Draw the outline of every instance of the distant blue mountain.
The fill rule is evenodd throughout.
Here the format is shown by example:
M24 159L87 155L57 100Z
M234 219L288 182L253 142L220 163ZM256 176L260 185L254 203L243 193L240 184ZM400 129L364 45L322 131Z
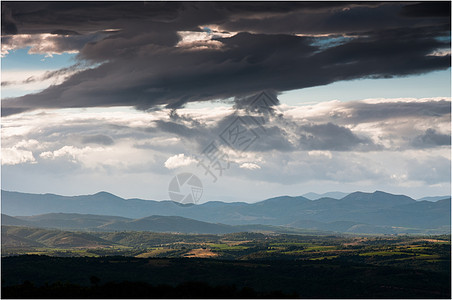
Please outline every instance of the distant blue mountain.
M12 216L28 216L55 213L70 213L113 216L132 219L138 219L153 216L177 216L210 223L219 223L227 225L247 225L256 224L278 226L291 226L301 228L316 228L320 230L331 230L343 232L357 232L361 231L387 233L395 232L397 233L426 231L430 233L442 233L450 231L450 198L435 202L427 201L417 201L405 195L395 195L379 191L372 193L354 192L340 199L324 197L317 200L310 200L302 196L295 197L285 196L277 197L251 204L242 202L228 203L215 201L197 205L182 204L170 201L158 201L135 199L124 199L109 193L103 192L91 195L69 197L50 194L29 194L14 192L2 191L2 213ZM95 225L105 221L96 218L87 219ZM52 222L79 222L72 220L56 220L52 217ZM131 220L114 220L117 222L130 225Z
M451 198L450 194L449 196L438 196L424 197L416 200L419 201L426 201L437 202L435 201Z

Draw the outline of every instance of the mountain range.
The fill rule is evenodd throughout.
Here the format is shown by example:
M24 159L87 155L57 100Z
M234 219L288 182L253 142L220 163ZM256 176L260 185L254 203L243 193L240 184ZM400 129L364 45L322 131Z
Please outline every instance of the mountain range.
M419 201L429 201L434 202L436 201L446 199L451 197L449 196L429 196L427 197L423 197L416 200Z
M354 192L340 199L325 197L314 200L301 196L296 197L284 196L272 198L252 204L241 202L228 203L213 201L198 205L177 203L170 201L158 201L135 199L124 199L103 191L93 195L67 197L51 194L30 194L15 192L2 191L2 225L32 226L54 228L71 228L92 229L104 231L119 230L146 230L160 232L223 233L242 231L267 230L278 228L294 228L311 230L362 233L450 233L450 198L434 201L417 201L407 196L391 194L379 191L372 193Z
M104 232L119 231L142 231L191 234L225 234L229 233L265 231L267 232L284 233L327 234L327 232L320 230L307 230L300 228L294 228L283 226L261 225L229 225L217 223L210 223L182 217L174 216L161 216L155 215L143 218L133 219L111 216L84 214L52 213L32 216L23 216L13 217L8 215L2 214L2 225L7 227L14 226L34 228L46 228L50 229Z

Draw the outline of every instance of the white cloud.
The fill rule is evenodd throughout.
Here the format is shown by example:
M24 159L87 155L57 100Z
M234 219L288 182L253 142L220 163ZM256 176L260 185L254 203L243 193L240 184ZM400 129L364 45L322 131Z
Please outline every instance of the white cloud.
M81 160L85 155L92 152L97 152L102 151L105 149L100 147L96 148L89 147L79 148L72 146L66 146L54 151L50 151L42 152L40 155L41 158L48 159L54 159L63 157L67 157L71 159L72 162L76 162Z
M309 151L308 154L309 156L320 157L326 157L330 159L332 159L332 155L331 151L327 151L313 150L314 151Z
M428 56L450 56L451 54L451 50L449 49L440 49L436 50L427 55Z
M44 33L45 34L18 34L7 36L6 42L3 42L1 48L1 56L4 57L12 50L30 47L28 54L45 54L48 56L58 55L64 53L78 53L81 48L88 42L95 42L108 35L108 33L102 32L97 32L86 35L64 35Z
M195 31L178 31L178 34L181 38L176 47L183 47L193 49L205 49L214 48L219 49L224 45L219 41L212 39L215 38L227 38L236 35L236 32L232 32L218 31L212 28L204 27L199 27L204 30L203 32Z
M240 165L240 168L252 170L259 169L260 169L262 168L258 165L253 163L244 163Z
M451 102L451 98L449 97L439 97L419 98L415 98L412 97L408 98L371 98L365 99L358 101L352 101L355 102L360 102L369 104L390 103L408 103L412 102L417 103L422 103L434 101L441 101L443 100Z
M187 166L191 164L195 164L197 161L194 159L190 157L187 157L183 154L177 154L167 159L165 163L164 164L166 168L171 169L175 169L175 168Z
M33 148L37 149L35 148L39 147L40 142L35 139L31 139L27 140L23 140L16 144L16 147L19 148L26 149Z
M423 134L432 127L436 133L450 134L450 114L428 115L404 115L397 117L382 116L383 120L335 116L360 103L333 102L303 107L283 106L284 120L269 122L266 133L261 135L248 151L238 151L219 143L220 151L229 156L230 168L224 170L215 186L226 185L234 181L242 182L236 192L258 185L276 188L267 192L273 195L287 194L289 190L298 195L304 185L308 190L313 183L319 188L336 189L346 186L351 190L367 186L370 192L376 189L395 191L411 188L420 191L438 185L434 193L441 193L449 186L450 174L444 165L450 161L450 148L446 145L426 148L409 146L413 138ZM159 182L152 191L161 189L163 178L168 178L174 169L187 167L207 184L211 179L203 175L205 170L196 167L195 155L201 155L203 149L211 142L210 138L220 142L215 130L221 132L221 126L227 126L229 120L224 118L232 113L230 107L223 107L210 111L204 107L177 110L180 117L177 122L169 117L169 110L154 111L147 113L124 108L68 109L30 112L2 118L2 163L6 168L5 178L15 173L17 179L24 173L32 183L33 174L44 174L49 181L48 186L51 192L52 175L58 183L63 180L54 174L65 174L70 181L79 174L100 178L109 178L113 176L138 190L150 189L150 185L145 185L145 180ZM301 134L297 129L308 124L313 125L333 122L349 129L355 134L372 139L375 144L385 146L371 151L358 151L354 148L341 151L315 150L308 151L295 145ZM80 136L107 135L114 140L114 144L88 147L80 142ZM184 135L184 130L178 131L162 127L161 123L189 128L190 136ZM280 148L274 147L288 138L293 139L293 147ZM139 176L147 178L140 181L136 181ZM260 170L250 176L250 171ZM37 172L28 172L31 168ZM285 120L289 126L283 125Z
M14 165L26 163L31 163L35 162L35 159L32 152L30 151L18 149L15 147L11 148L2 148L1 152L2 154L2 165Z

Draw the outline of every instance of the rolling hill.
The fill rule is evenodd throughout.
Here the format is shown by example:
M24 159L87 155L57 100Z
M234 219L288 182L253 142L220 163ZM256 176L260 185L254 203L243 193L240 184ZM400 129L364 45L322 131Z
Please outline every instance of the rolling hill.
M112 245L113 243L94 236L90 234L47 229L27 227L6 226L2 225L2 247L7 248L19 248L42 247L71 248L74 247L95 247Z
M101 230L130 230L174 230L180 227L172 227L171 222L183 223L184 219L156 219L156 216L181 217L211 224L189 224L195 232L200 232L200 228L208 228L207 232L228 232L225 225L251 225L288 226L316 230L332 230L341 232L382 233L436 233L445 233L450 231L450 198L437 201L417 201L405 195L395 195L379 191L372 193L354 192L340 199L324 197L313 201L301 196L295 197L285 196L277 197L251 204L242 202L227 203L216 201L207 202L199 205L181 204L170 201L158 201L135 199L124 199L105 192L92 195L68 197L49 194L39 195L2 191L2 212L11 216L18 216L12 225L20 225L22 221L33 222L34 226L61 228L97 228ZM57 213L65 213L64 217L59 218Z
M109 216L88 214L68 213L48 213L50 214L45 214L30 216L18 216L14 218L19 221L11 222L8 218L6 221L8 225L25 225L37 227L66 229L94 229L99 226L105 225L110 223L133 220L132 219L115 216ZM10 216L4 215L2 213L2 218L4 216L11 218ZM26 224L20 224L17 222L23 222Z
M98 232L127 231L136 231L159 232L174 233L197 234L219 234L245 232L257 232L298 233L321 234L327 234L327 233L317 229L306 230L299 228L280 226L262 225L258 224L252 225L229 225L204 222L182 217L174 216L161 216L155 215L143 218L136 219L132 219L110 216L76 214L54 213L40 215L12 217L2 213L2 226L19 226L31 228L47 228L63 230Z
M100 226L99 229L108 230L108 231L115 230L143 231L162 232L172 232L195 233L200 233L221 234L226 233L239 232L239 229L234 229L234 226L220 224L216 224L204 222L176 216L150 216L148 217L126 221L117 221Z

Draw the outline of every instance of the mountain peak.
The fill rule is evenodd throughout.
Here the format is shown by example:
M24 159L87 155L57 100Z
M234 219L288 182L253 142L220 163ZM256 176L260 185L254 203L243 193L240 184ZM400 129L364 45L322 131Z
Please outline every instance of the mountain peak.
M364 205L369 205L373 203L377 203L383 204L388 207L403 204L407 204L412 203L417 201L405 195L396 195L381 191L377 191L370 193L362 192L358 191L350 194L343 198L341 201L353 203L360 203Z
M120 198L122 197L119 197L111 193L105 191L101 191L92 195L93 196L109 197Z
M388 193L383 191L377 190L375 191L371 194L378 195L390 195L395 196L395 194Z

